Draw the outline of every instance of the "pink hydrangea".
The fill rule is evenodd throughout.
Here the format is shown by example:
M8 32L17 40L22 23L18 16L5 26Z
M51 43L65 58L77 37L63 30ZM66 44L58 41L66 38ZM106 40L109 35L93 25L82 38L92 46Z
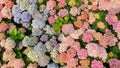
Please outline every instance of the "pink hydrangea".
M71 59L67 61L67 65L72 67L76 67L77 64L78 66L78 58L71 58Z
M111 25L113 25L117 23L118 19L116 15L112 14L107 14L106 17L106 21Z
M84 32L84 30L80 29L76 30L73 30L75 31L71 34L70 35L71 37L75 39L79 39L79 38Z
M65 44L70 46L74 43L74 39L70 36L66 36L68 37L63 38L62 43L66 43Z
M70 9L70 13L74 16L77 16L75 15L80 14L80 12L77 7L73 7Z
M90 12L89 15L89 20L88 20L90 24L93 24L95 20L94 14Z
M99 61L95 60L93 60L92 63L92 68L103 68L103 63Z
M15 59L13 64L14 68L23 68L25 65L24 61L22 60L24 59Z
M57 0L59 1L58 6L61 8L65 7L67 4L65 0Z
M89 56L96 57L100 56L99 55L99 45L95 43L88 43L86 46L87 51Z
M7 67L14 68L24 68L25 67L25 63L24 63L23 59L17 59L10 61L7 66Z
M2 16L5 18L11 19L12 17L11 9L6 7L3 7L1 11Z
M113 29L117 32L119 32L120 30L120 21L118 21L113 25Z
M74 48L70 47L71 48L67 50L67 56L68 60L74 57L75 55L76 57L76 50Z
M64 24L62 27L62 32L65 34L70 34L74 32L74 28L72 24Z
M120 1L120 0L100 0L99 3L99 9L102 10L108 10L109 12L110 13L115 14L120 12L120 10L117 9L120 9L120 3L119 5ZM109 5L109 6L108 7L108 5ZM114 5L114 6L113 7L113 5Z
M105 48L98 45L99 44L93 43L89 43L86 45L87 51L89 56L96 57L94 58L98 57L102 59L104 62L106 59L108 54L107 53Z
M58 13L58 15L63 17L67 15L68 14L68 10L66 9L61 9Z
M85 32L83 35L82 39L83 41L88 43L93 40L93 37L91 33L89 32Z
M50 1L47 1L47 6L45 7L49 10L53 10L56 5L56 1L52 0L48 0Z
M86 59L88 55L87 54L87 50L85 49L81 49L77 51L78 58L81 59Z
M0 4L0 11L3 7L2 4Z
M0 26L0 32L1 32L5 31L8 27L8 24L4 23L1 23Z
M67 54L63 52L63 53L60 54L60 61L66 63L67 61Z
M56 10L51 10L50 13L50 15L55 15L56 14Z
M66 51L69 45L68 45L65 43L60 43L59 46L59 52L61 53Z
M81 46L79 42L75 41L71 46L72 48L76 49L76 51L80 50L81 47L79 46Z
M10 0L0 0L0 4L4 4L8 1Z
M55 18L52 16L48 18L49 24L53 24L55 22Z
M110 64L110 68L119 68L120 66L120 60L113 58L111 58L109 62Z

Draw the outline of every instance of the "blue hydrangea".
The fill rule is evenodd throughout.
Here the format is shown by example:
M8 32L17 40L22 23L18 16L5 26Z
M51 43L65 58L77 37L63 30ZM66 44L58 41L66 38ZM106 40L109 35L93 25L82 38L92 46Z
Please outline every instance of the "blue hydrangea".
M32 36L40 36L43 32L43 30L39 29L34 29L33 27L32 32Z
M29 22L31 18L31 16L29 12L25 11L21 14L21 20L25 22Z
M36 3L37 3L37 0L29 0L29 1L31 4Z
M32 24L31 24L33 28L38 29L38 28L42 29L45 25L45 21L43 21L39 19L34 19L33 21L32 19Z
M42 42L39 42L33 49L36 55L36 56L40 57L45 54L46 50L46 48L43 44Z
M22 11L20 10L19 5L14 5L12 8L12 12L13 16L20 14L21 14Z
M33 15L33 14L37 12L37 5L35 4L31 4L29 7L28 12Z
M15 15L13 20L15 21L13 22L20 23L20 19L21 19L20 15L22 14L18 13L16 14Z
M47 68L59 68L59 66L55 63L51 63L47 65Z

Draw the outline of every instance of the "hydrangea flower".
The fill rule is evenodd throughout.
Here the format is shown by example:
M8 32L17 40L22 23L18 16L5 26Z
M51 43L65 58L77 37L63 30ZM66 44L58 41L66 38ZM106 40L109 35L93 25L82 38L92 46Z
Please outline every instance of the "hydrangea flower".
M51 63L47 65L47 68L59 68L57 64L53 63Z
M6 28L7 30L9 26L7 25L9 24L4 23L0 23L0 32L2 32L6 30Z
M87 54L87 50L85 49L81 49L77 51L77 56L78 54L79 59L86 59L88 55Z
M103 63L99 61L95 60L93 60L92 63L92 68L103 68Z
M68 10L66 9L61 9L58 13L58 15L64 17L68 14Z
M52 16L48 18L49 24L53 24L55 22L55 18Z
M47 3L46 7L48 10L52 10L56 5L56 1L52 0L48 0L50 1L47 1Z
M110 68L112 68L117 67L115 68L119 67L118 68L120 67L120 60L113 58L111 58L109 62L110 64Z
M30 60L34 62L38 60L38 57L36 56L34 51L32 50L28 52L27 56Z
M77 16L75 15L80 14L80 12L77 7L72 7L70 11L70 12L73 16Z
M62 32L65 34L70 34L74 32L74 28L72 24L64 24L62 27Z
M46 50L46 48L43 44L42 42L39 42L33 49L35 53L35 55L40 57L45 54Z
M37 61L40 66L43 67L45 66L49 63L50 59L48 56L44 55L40 57L39 57Z
M21 16L21 20L25 22L29 22L31 18L31 16L29 12L26 11L22 13Z
M29 0L30 3L33 4L37 3L37 0Z
M31 62L27 67L28 68L37 68L38 67L37 63L32 64Z
M52 43L49 41L48 40L45 44L46 48L48 52L52 51L53 47Z
M32 15L37 12L37 5L35 4L31 4L28 9L28 12Z
M89 32L85 32L83 35L82 39L83 41L88 43L93 40L93 37L91 33Z
M10 38L7 38L5 42L4 48L10 50L11 50L16 46L16 42Z
M32 36L40 36L43 32L43 30L39 29L34 29L33 27L32 32Z
M47 41L48 39L48 35L42 35L40 39L42 41Z
M31 39L27 36L26 35L22 41L22 45L26 47L29 45L30 45L31 41Z
M38 28L42 29L45 25L45 22L41 20L37 19L33 19L35 20L32 20L32 24L31 24L33 28L38 29Z
M3 58L1 58L5 61L9 61L14 60L16 55L13 50L5 50L5 52L3 54Z

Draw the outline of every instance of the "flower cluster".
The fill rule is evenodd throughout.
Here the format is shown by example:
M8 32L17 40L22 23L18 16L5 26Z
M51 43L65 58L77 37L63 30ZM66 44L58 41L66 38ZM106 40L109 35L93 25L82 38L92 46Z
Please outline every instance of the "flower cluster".
M120 52L120 41L119 43L120 37L120 0L0 0L0 68L119 68L120 66L120 56L119 58Z

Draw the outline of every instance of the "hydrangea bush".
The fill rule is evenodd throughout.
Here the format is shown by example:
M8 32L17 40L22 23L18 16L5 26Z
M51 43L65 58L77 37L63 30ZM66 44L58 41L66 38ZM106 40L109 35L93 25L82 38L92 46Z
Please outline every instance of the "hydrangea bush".
M0 68L119 68L120 66L120 29L120 0L0 0Z

